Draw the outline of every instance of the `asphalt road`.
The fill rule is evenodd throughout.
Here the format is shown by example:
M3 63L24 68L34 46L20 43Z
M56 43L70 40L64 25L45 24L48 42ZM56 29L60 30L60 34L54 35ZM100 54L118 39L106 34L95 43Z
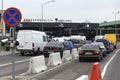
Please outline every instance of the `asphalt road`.
M83 75L88 75L90 77L92 66L92 65L94 62L95 61L91 61L79 62L78 59L75 60L62 66L46 72L42 74L41 74L34 78L36 80L74 80L79 77ZM115 49L112 53L108 54L107 55L100 63L101 74L101 76L104 71L104 67L105 69L106 63L107 65L109 61L110 62L106 69L105 74L103 78L103 80L116 80L120 79L119 72L120 74L120 69L119 71L120 65L119 66L120 60L119 62L120 53L119 55L120 51L119 52L115 52L119 50L119 47L120 45L118 45L117 49ZM113 59L114 54L115 56ZM113 58L112 60L110 59Z
M88 75L90 76L91 71L92 67L92 63L93 65L94 61L88 61L90 60L83 62L79 62L79 60L77 59L73 59L75 60L70 61L56 67L52 67L51 69L46 70L46 71L39 74L38 76L38 73L36 77L34 74L34 79L39 80L74 80L79 77L83 75ZM119 58L120 56L119 52L118 52L114 59L111 61L107 68L107 70L104 76L103 80L117 80L120 78L119 74L120 72L119 68L120 68L119 62L120 64ZM15 68L15 74L18 75L25 73L28 69L29 63L28 59L32 57L35 55L30 55L22 56L18 53L16 53L15 56L15 63L16 61ZM8 55L4 56L0 56L0 77L11 75L11 68L12 70L11 65L11 55ZM105 66L118 49L119 49L120 45L117 46L119 47L112 52L112 53L107 55L100 63L101 72L102 72ZM31 77L33 76L30 75L26 75Z
M84 62L79 62L79 60L77 59L75 60L73 60L73 61L62 66L46 72L34 78L34 79L39 80L74 80L83 75L88 75L90 77L91 72L93 63L96 63L94 61L90 61L88 60ZM106 64L111 58L114 52L112 53L107 55L107 57L103 59L100 63L101 72L102 72ZM108 80L112 80L110 79L105 79ZM117 78L116 80L118 80Z
M112 60L108 67L104 78L102 79L105 80L119 80L120 78L120 53L119 51L113 60Z

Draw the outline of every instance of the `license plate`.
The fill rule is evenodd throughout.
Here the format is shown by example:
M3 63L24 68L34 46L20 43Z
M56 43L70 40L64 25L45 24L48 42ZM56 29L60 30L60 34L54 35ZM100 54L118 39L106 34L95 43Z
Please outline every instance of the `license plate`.
M88 55L93 53L89 52L86 52L85 54L89 54Z

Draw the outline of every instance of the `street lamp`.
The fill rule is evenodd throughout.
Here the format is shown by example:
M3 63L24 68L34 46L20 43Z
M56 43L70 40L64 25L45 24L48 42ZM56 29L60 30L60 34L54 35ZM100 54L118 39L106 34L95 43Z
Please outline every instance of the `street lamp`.
M42 32L44 29L43 30L44 25L43 27L43 7L44 5L55 1L56 0L51 0L53 1L49 1L42 4L42 10L41 8L42 11L41 11L42 23Z
M116 16L119 12L120 14L120 11L115 11L117 12L111 12L114 14L115 18L115 32L117 36L117 30L116 27L117 29L116 23L117 25L116 20Z

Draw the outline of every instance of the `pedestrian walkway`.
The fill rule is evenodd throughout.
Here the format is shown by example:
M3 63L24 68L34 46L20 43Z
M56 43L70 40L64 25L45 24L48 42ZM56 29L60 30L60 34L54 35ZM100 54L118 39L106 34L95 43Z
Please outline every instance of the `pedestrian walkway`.
M11 51L0 51L0 56L7 55L11 54Z
M0 56L8 55L12 53L12 51L0 51ZM17 53L17 51L14 52Z

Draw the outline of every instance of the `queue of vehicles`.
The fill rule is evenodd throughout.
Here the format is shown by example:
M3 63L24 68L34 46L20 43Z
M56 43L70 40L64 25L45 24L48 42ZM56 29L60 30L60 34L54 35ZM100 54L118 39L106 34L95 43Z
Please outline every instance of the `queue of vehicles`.
M50 56L48 55L52 52L60 52L61 58L63 54L64 49L65 50L70 50L70 52L73 48L77 48L81 47L81 48L78 53L79 55L79 61L83 61L82 60L90 58L97 59L97 61L101 61L105 56L106 58L106 55L110 53L115 49L117 44L116 45L117 41L116 36L115 34L106 34L105 36L101 35L99 35L95 36L94 42L86 40L86 37L85 36L77 35L72 35L68 37L56 37L49 39L49 42L47 39L47 34L44 32L32 30L20 30L17 35L17 40L18 44L16 48L17 48L18 52L19 50L21 55L29 54L33 53L31 54L37 54L39 53L46 56Z
M94 42L87 44L86 44L82 46L80 51L79 54L79 61L82 61L84 59L96 59L97 61L101 61L103 58L104 57L108 54L112 52L116 47L117 43L115 42L117 42L116 35L114 34L106 34L109 35L110 38L107 37L106 39L106 36L99 35L95 36L95 38Z
M71 37L77 37L74 39L78 42L74 43L73 42L75 41L71 40L74 38L68 37L55 37L50 40L50 38L48 42L47 37L47 36L45 32L38 31L32 30L19 30L17 35L17 39L19 44L17 47L17 51L19 51L21 55L25 55L26 53L31 54L31 53L34 54L39 54L37 53L44 54L45 56L47 55L51 52L61 52L61 57L64 50L68 50L68 49L70 50L76 47L76 48L81 46L83 46L79 43L84 41L82 39L86 40L84 39L86 39L84 35L83 39L80 35L78 36L79 35L74 35ZM76 45L78 46L75 46Z

